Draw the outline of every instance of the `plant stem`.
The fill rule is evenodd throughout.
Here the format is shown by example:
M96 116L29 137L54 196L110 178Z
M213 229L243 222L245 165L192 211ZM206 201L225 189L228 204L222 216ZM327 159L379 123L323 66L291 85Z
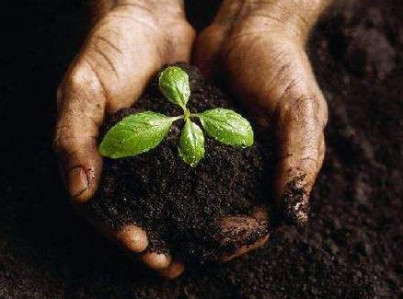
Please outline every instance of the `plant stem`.
M184 116L183 117L185 120L186 121L190 118L191 114L189 110L185 109L187 110L184 110Z
M182 114L181 116L173 117L172 116L173 120L172 122L176 121L180 119L184 119L184 117Z

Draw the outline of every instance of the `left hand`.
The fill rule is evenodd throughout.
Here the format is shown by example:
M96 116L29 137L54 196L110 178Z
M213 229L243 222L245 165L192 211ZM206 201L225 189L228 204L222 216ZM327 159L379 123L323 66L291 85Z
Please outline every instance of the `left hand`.
M186 19L182 0L151 1L147 0L99 0L93 1L93 13L96 20L84 44L69 68L58 89L58 115L54 145L60 161L62 171L72 203L85 218L89 219L83 204L92 198L97 189L102 170L102 158L99 154L97 141L104 118L122 108L131 106L142 94L150 79L163 65L179 61L189 61L194 39L194 31ZM145 230L133 224L126 225L115 232L101 223L90 221L102 233L122 247L131 256L136 256L148 267L168 278L174 278L182 273L183 265L167 254L159 254L148 250L149 241Z

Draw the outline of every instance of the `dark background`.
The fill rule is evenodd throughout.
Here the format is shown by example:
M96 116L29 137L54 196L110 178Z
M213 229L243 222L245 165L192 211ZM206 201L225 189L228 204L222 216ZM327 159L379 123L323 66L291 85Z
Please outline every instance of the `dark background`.
M86 223L74 214L65 195L58 171L57 162L51 150L51 140L56 111L55 96L57 84L80 46L87 29L87 10L82 1L74 0L65 1L25 0L2 6L2 37L0 73L0 278L0 298L251 298L403 298L403 226L402 222L403 94L403 5L397 1L339 1L317 26L309 48L315 71L329 104L330 120L327 130L328 151L324 167L313 195L312 220L306 231L300 232L293 228L282 228L265 248L228 266L196 269L175 282L160 282L116 252L115 248L96 234ZM188 1L189 14L199 27L212 13L218 1L194 1Z

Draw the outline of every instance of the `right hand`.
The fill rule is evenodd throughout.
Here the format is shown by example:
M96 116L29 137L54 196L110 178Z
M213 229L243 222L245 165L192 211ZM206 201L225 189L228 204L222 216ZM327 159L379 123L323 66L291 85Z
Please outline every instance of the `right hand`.
M101 0L98 5L98 18L84 45L73 62L58 89L58 114L54 146L60 160L62 170L70 196L78 207L94 195L100 179L102 167L102 159L98 153L97 142L100 127L106 114L111 114L122 108L131 106L140 96L149 80L163 65L180 61L189 61L195 33L185 18L182 0L168 0L152 1L148 0L138 1L123 0L110 2ZM127 226L117 233L95 225L104 233L119 243L130 252L140 253L140 258L147 266L161 272L165 277L172 278L181 274L183 267L180 263L174 262L169 255L147 252L148 240L144 230L134 225Z

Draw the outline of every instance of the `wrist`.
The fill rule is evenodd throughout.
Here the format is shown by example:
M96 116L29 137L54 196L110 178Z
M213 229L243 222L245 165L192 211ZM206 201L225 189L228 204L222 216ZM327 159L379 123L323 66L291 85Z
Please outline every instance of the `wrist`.
M141 9L153 14L158 15L184 15L184 0L88 0L91 10L92 14L97 18L113 10L117 9L126 10L128 11Z
M160 13L170 14L174 12L184 12L184 0L113 0L115 7L136 7L143 8L151 12Z
M297 41L305 42L311 29L315 24L318 18L333 0L299 0L301 1L289 0L259 1L252 0L244 0L244 3L242 7L243 12L242 14L246 17L258 18L262 20L266 26L270 26L271 30L276 31L285 37L288 37Z

